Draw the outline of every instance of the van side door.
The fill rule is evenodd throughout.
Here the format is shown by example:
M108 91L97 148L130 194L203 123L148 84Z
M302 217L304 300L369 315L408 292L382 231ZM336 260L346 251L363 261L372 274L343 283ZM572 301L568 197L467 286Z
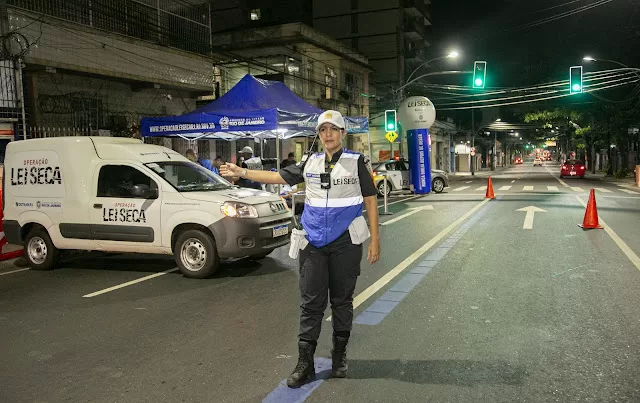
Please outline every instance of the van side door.
M158 183L138 167L126 164L102 164L96 172L92 189L93 193L91 211L91 229L94 239L108 251L109 246L161 246L161 203Z

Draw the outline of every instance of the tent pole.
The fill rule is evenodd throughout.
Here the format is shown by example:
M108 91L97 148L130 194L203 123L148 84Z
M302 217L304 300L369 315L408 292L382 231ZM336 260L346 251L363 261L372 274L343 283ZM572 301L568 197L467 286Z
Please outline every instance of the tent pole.
M276 167L279 172L280 168L280 140L278 131L276 130L275 135L276 133L276 140L275 138L276 144ZM278 184L278 196L281 192L281 186L282 185Z
M259 136L260 142L260 156L261 158L265 158L264 151L264 136L262 134Z

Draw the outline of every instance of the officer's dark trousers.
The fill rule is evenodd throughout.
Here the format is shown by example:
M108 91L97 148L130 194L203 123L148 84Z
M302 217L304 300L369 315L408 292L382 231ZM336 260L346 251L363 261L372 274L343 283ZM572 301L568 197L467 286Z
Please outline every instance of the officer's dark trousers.
M300 251L300 276L299 285L302 299L299 338L303 340L315 341L319 338L323 316L327 305L328 293L331 304L333 328L335 332L351 331L353 316L353 296L357 278L360 272L363 245L353 245L348 231L347 231L335 241L321 248L316 248L309 244L304 250Z

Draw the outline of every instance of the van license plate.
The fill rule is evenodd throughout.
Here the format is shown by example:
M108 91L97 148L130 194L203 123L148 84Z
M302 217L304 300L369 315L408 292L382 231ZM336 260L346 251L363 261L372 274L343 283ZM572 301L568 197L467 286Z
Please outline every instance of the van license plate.
M273 228L273 237L277 237L281 236L286 235L289 233L288 228L288 224L283 224L285 225L280 225Z

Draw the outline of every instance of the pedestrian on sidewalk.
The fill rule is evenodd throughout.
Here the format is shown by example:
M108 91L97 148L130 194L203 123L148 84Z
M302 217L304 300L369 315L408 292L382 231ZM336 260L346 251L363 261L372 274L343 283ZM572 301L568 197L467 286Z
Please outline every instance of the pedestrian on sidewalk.
M361 154L342 148L346 133L345 121L340 112L329 110L320 115L315 129L326 152L313 154L303 161L275 172L249 170L229 163L221 167L221 176L240 177L257 182L294 185L305 182L305 206L301 221L302 229L293 231L290 252L290 257L297 257L299 251L299 286L302 299L298 345L299 355L297 365L287 380L287 386L294 388L299 387L315 377L314 356L328 299L331 303L333 331L332 376L338 378L345 377L347 373L346 349L350 336L353 319L353 297L363 252L363 242L371 236L367 257L371 265L380 258L380 248L378 228L377 191L374 185L367 159ZM369 221L369 228L362 214L365 205Z

